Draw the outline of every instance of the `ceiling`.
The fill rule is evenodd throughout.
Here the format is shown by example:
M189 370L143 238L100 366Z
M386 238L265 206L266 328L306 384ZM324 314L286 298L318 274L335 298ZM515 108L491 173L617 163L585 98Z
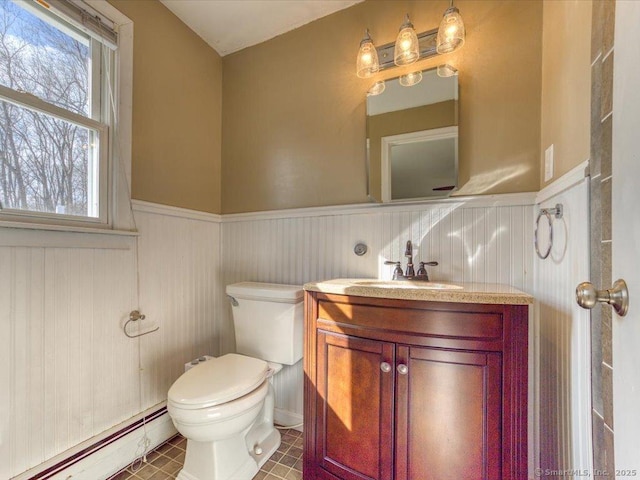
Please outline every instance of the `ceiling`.
M340 10L346 8L365 0L159 0L222 56L226 55L267 40Z

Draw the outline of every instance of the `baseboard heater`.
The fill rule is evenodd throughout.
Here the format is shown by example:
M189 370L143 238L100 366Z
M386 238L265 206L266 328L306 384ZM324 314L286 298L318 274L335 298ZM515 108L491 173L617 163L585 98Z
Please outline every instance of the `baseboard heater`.
M155 409L134 421L119 428L115 431L86 446L64 458L58 460L54 458L48 462L55 462L49 466L42 465L29 470L17 476L12 480L48 480L52 479L64 471L70 474L72 479L83 478L89 472L77 465L81 462L111 446L128 435L158 419L167 413L166 404L159 408ZM119 469L124 468L131 459L122 458L120 464L116 464L118 459L110 458L105 466L107 470L102 472L105 478L114 473ZM170 430L152 442L152 449L175 434L175 430ZM81 471L77 472L72 471L75 465ZM43 467L45 468L35 473L30 473ZM110 452L112 456L117 456L114 452ZM97 458L95 464L101 462ZM109 474L110 469L116 469Z

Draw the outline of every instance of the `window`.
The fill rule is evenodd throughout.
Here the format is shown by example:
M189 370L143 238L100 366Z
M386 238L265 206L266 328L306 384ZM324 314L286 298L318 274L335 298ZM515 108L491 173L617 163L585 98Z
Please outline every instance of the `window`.
M77 225L109 226L110 180L112 167L109 158L110 142L109 138L114 91L113 78L114 52L106 39L77 22L44 3L40 4L32 0L0 0L0 219L12 221ZM59 0L52 5L59 5L71 12L79 11L76 4ZM80 16L85 20L89 16L81 11ZM95 16L89 18L95 23Z

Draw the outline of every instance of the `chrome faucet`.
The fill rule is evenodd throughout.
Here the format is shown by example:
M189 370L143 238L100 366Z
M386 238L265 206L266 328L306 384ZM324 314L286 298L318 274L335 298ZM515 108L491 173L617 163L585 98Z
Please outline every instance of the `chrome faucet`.
M393 280L412 280L429 281L428 273L425 266L437 266L438 262L433 261L429 262L419 262L419 267L417 273L415 272L413 262L413 250L412 243L409 239L406 244L405 255L407 258L407 266L405 272L402 271L401 262L389 261L385 261L385 264L395 266L393 273Z

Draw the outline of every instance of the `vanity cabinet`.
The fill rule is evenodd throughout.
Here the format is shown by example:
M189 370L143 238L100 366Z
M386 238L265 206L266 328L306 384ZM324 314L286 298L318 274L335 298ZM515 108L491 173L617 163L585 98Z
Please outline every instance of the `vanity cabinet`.
M527 478L527 306L403 300L328 294L306 291L305 296L305 436L304 479L384 480L517 479Z

